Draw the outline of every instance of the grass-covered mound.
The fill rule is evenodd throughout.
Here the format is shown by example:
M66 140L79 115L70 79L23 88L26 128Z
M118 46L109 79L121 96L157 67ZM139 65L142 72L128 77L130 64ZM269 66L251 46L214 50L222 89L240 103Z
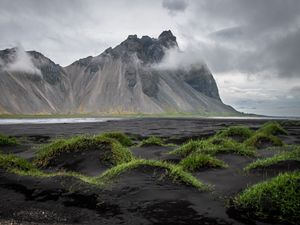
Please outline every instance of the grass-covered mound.
M180 161L179 165L185 170L192 172L196 171L202 168L224 168L228 166L225 162L214 157L206 154L198 153L194 153L192 154L191 154L182 160Z
M141 141L138 145L138 147L151 146L169 146L169 145L165 143L165 142L162 138L155 136L150 136L150 137Z
M250 187L243 192L234 199L232 208L237 211L238 214L245 215L250 218L254 217L258 219L266 220L276 222L286 222L294 224L298 224L300 219L300 172L293 172L291 173L287 173L281 174L276 177L272 179L255 185Z
M287 131L283 129L279 123L275 121L271 121L266 123L259 129L250 137L246 140L244 142L245 145L254 147L258 149L264 148L272 146L283 146L284 144L281 139L276 136L276 135L283 134L287 134Z
M114 131L116 132L106 132L100 135L101 137L114 139L118 141L119 142L124 146L128 147L133 145L133 143L131 139L128 135L124 134L125 133Z
M0 153L0 169L23 176L30 176L42 178L46 178L58 176L68 176L74 177L82 181L91 185L95 185L99 187L103 187L111 182L119 175L129 170L137 168L141 166L150 166L150 167L163 169L165 174L166 175L173 179L174 182L178 181L183 183L187 185L193 186L202 191L209 190L209 186L204 184L196 178L191 174L183 170L184 169L180 166L165 162L161 161L140 159L134 159L129 162L120 164L112 168L97 176L86 176L78 173L72 172L54 172L50 173L44 172L40 170L31 163L26 160L14 155L10 154L4 154Z
M170 152L170 154L181 155L179 156L185 157L192 153L199 153L206 154L215 155L219 153L233 153L241 155L250 156L254 156L255 154L255 149L252 147L246 146L231 139L229 138L214 137L204 140L191 140L186 143L182 145L178 148Z
M163 161L151 160L140 159L136 159L129 162L118 165L104 172L101 176L97 177L97 180L102 181L100 182L108 183L121 174L127 171L140 167L145 166L149 166L155 168L159 168L165 170L165 174L171 178L174 180L172 181L178 181L191 186L195 187L200 190L204 191L209 189L209 186L206 185L201 182L191 174L183 170L184 169L180 166L169 163Z
M18 157L12 154L6 154L0 153L0 169L2 169L8 171L12 171L16 169L19 170L25 171L29 171L36 170L36 169L31 163L24 159L20 157Z
M105 150L105 155L102 160L104 161L108 161L115 165L122 163L127 162L133 159L133 156L129 149L128 149L114 139L108 138L101 136L86 136L80 135L82 136L77 136L65 139L58 139L48 144L43 146L38 150L37 155L34 161L35 165L42 167L46 167L51 161L53 159L60 156L60 154L71 152L92 151L96 150L100 152Z
M11 145L15 145L19 144L16 138L15 137L11 137L1 134L0 135L0 146Z
M253 136L246 140L244 143L246 146L250 146L254 147L258 149L265 148L271 146L283 146L284 144L281 139L271 134L269 134L262 132L256 132Z
M216 135L217 137L226 138L231 138L239 142L243 142L245 140L249 138L253 135L254 131L245 126L231 126L223 130L218 131Z
M269 121L271 122L268 122L264 124L263 125L257 132L263 133L269 135L277 135L281 134L285 135L289 134L287 132L278 122L274 121Z
M46 178L59 176L63 176L74 177L80 180L89 184L99 186L104 185L103 183L93 177L86 176L78 173L70 172L63 172L47 173L40 170L31 163L24 159L20 157L16 156L12 154L6 154L0 153L0 170L2 170L22 176L29 176L41 178Z
M240 155L249 156L255 156L256 152L256 149L264 148L272 146L283 146L284 144L280 138L274 135L283 134L287 134L287 132L281 127L279 123L275 122L266 122L260 129L255 132L247 127L243 126L235 126L227 127L226 129L218 131L215 135L207 139L195 140L191 140L185 143L176 149L170 152L170 154L178 155L182 157L186 157L192 153L197 153L213 155L220 153L232 153Z
M285 166L288 166L291 162L296 163L294 162L298 162L299 167L300 165L300 147L296 147L292 150L288 151L284 151L277 154L271 157L263 159L260 159L248 165L245 169L247 171L255 169L259 169L266 168L271 166L275 166L279 164L286 163L287 165ZM299 170L300 168L300 167L298 168Z

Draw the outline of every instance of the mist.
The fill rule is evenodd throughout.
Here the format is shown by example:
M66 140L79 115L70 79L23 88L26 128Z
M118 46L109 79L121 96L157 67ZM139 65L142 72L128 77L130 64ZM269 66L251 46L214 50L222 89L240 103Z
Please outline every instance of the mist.
M29 56L20 44L19 46L15 48L16 52L12 62L7 65L4 69L9 72L20 72L29 74L42 75L40 69L39 69L34 65L30 56L30 54ZM0 63L1 65L1 61Z
M177 69L189 70L192 68L200 68L205 65L205 63L201 55L197 50L193 50L192 48L187 48L183 51L178 48L173 48L169 49L165 49L165 54L161 62L152 66L156 69L165 70L179 70Z

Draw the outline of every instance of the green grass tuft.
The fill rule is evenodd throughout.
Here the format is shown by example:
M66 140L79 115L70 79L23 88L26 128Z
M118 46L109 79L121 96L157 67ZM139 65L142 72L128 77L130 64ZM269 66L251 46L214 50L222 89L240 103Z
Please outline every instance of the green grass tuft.
M261 219L268 219L293 223L298 224L300 217L300 172L293 172L291 173L287 173L281 174L274 178L270 180L260 183L248 188L234 199L233 204L234 208L241 211L246 213L250 218L254 216Z
M176 149L169 152L169 154L180 155L178 156L185 157L192 153L196 152L206 154L215 154L216 152L217 147L213 144L206 140L189 140L189 141L183 144Z
M256 132L253 136L246 140L244 143L246 146L251 146L257 148L261 148L265 143L269 143L273 146L282 146L284 145L282 141L282 140L275 136L271 134L269 134L262 132Z
M282 134L286 135L288 134L286 130L282 128L282 127L278 122L274 121L270 121L264 124L263 125L258 131L258 132L263 133L267 135L275 135Z
M127 162L133 159L133 156L129 149L123 146L117 141L113 139L100 136L86 136L80 135L82 136L77 136L66 139L59 139L55 140L49 144L43 146L38 150L37 155L34 161L35 165L40 167L44 167L48 165L51 160L52 159L57 156L64 152L77 152L91 150L99 150L99 151L103 150L103 147L109 145L111 149L111 154L109 154L102 160L108 160L115 165L120 163Z
M105 184L109 183L115 178L126 171L134 169L140 166L149 166L164 169L166 170L166 175L170 176L174 181L179 181L188 185L190 185L202 191L209 190L209 186L206 185L201 182L191 174L187 172L184 171L181 166L176 165L162 161L150 160L141 159L131 160L130 162L118 165L106 171L100 176L95 179L99 180Z
M237 137L241 138L246 139L250 138L253 134L254 132L247 127L243 126L231 126L223 130L217 132L216 136L224 138L232 138Z
M1 134L0 135L0 146L5 145L15 145L19 144L19 143L15 137L11 137Z
M124 146L128 147L133 145L133 143L131 139L125 134L121 132L106 132L100 135L101 137L114 139L121 143Z
M290 151L287 151L281 152L271 157L263 159L256 160L256 161L249 164L245 169L247 171L258 168L263 168L268 166L277 164L277 163L289 160L293 160L298 161L300 162L300 147L296 147L296 148Z
M113 163L113 165L117 165L123 163L128 162L134 159L134 157L130 150L122 145L118 142L111 142L111 150L112 154L110 154L110 158L108 158L109 161Z
M138 145L138 147L149 146L169 146L169 144L166 144L162 138L155 136L150 136L150 137L141 141Z
M223 138L215 136L212 136L214 137L204 140L191 140L184 144L178 148L170 152L170 154L181 155L179 156L185 157L192 153L198 153L214 155L220 153L233 153L241 155L250 156L254 156L255 154L255 149L253 148L237 142L229 138Z
M194 153L192 154L191 154L182 160L180 160L182 161L178 164L183 167L183 169L188 171L193 172L199 169L204 168L225 168L229 166L224 162L223 161L209 155L200 153Z
M5 170L8 171L12 171L10 170L16 169L20 170L27 171L35 170L35 168L31 163L24 159L16 156L12 154L6 154L0 153L0 168Z

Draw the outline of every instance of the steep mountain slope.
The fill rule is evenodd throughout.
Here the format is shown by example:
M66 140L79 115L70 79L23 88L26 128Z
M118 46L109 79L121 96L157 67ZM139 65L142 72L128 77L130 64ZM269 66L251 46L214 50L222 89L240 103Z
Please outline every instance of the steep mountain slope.
M237 113L233 108L223 104L220 99L217 86L213 77L205 65L195 65L188 69L163 69L157 66L162 60L167 49L174 48L178 48L175 36L169 31L165 31L156 39L145 36L139 39L136 35L131 35L123 42L114 48L109 48L97 57L88 57L77 61L65 68L71 80L74 96L74 104L78 111L82 113L94 112L127 113L153 113L176 112L206 112L225 113L232 114Z
M135 35L131 35L119 45L114 48L109 48L99 55L95 57L90 56L79 60L64 68L56 64L38 52L32 51L26 52L19 48L7 49L0 52L0 113L20 114L87 113L170 113L181 112L227 114L239 114L233 108L222 103L215 80L207 67L201 64L192 65L187 68L165 68L160 66L170 48L179 50L176 38L170 31L164 31L157 39L146 36L139 38Z
M73 102L71 92L71 85L67 76L62 67L54 63L40 53L32 51L26 53L21 49L13 48L0 51L0 58L1 62L0 67L0 113L19 114L37 114L60 113L67 113L73 110Z

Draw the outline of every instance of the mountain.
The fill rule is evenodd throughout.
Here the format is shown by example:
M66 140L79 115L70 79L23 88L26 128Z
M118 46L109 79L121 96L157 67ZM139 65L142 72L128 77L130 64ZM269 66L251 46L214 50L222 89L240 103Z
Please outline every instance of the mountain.
M68 76L62 67L53 62L40 53L33 51L25 52L20 49L14 48L0 51L0 113L19 114L42 114L63 113L67 113L73 110L73 104L72 87Z
M174 49L180 51L175 37L171 31L164 31L157 39L146 36L139 38L135 35L129 35L127 39L114 48L108 48L101 54L94 57L90 56L79 60L64 68L56 64L38 52L32 51L20 54L17 48L0 51L0 86L1 90L0 103L0 112L18 114L59 113L163 113L186 112L195 113L238 114L233 108L222 103L215 80L206 65L201 64L191 65L187 68L179 67L173 68L160 66L166 57L167 52Z

